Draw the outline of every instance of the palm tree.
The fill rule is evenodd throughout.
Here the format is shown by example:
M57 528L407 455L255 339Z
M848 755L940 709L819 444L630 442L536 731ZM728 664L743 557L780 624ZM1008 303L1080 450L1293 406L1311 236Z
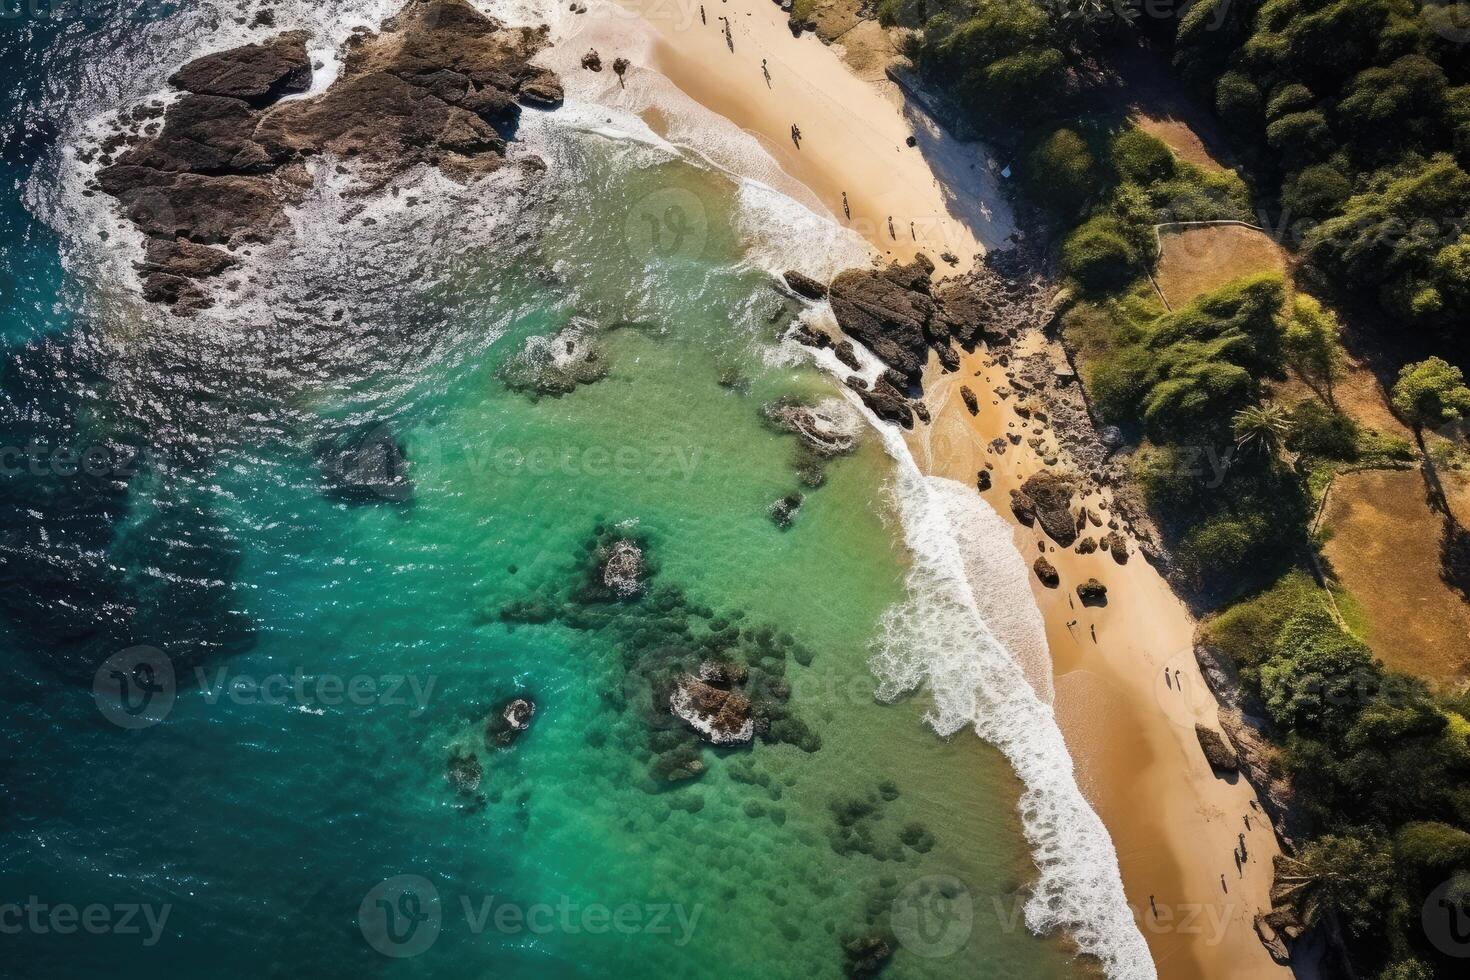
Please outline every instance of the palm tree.
M1279 452L1292 430L1292 420L1286 409L1274 402L1266 402L1259 405L1251 405L1236 412L1232 421L1232 429L1237 447L1243 451L1258 451L1273 455Z

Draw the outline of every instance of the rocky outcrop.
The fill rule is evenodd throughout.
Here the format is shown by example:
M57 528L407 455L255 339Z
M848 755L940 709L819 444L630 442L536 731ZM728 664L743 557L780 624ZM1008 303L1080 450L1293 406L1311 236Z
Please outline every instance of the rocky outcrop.
M845 333L868 348L884 362L912 380L917 380L926 361L929 342L927 332L938 308L929 293L933 264L921 254L909 265L894 264L882 270L846 270L830 283L829 295L834 315Z
M803 297L814 300L819 300L827 296L828 291L826 286L814 279L794 270L790 270L784 273L783 279L793 292Z
M1206 726L1196 723L1195 728L1196 735L1206 759L1214 769L1225 772L1233 772L1238 769L1239 760L1235 749L1229 744L1228 737Z
M754 735L751 700L739 691L716 686L698 677L686 675L679 680L670 698L670 710L710 743L720 745L748 743Z
M1075 481L1066 475L1050 471L1040 471L1029 478L1022 484L1021 491L1031 503L1037 521L1051 538L1061 547L1069 547L1077 538L1077 525L1071 511L1071 501L1076 488Z
M959 392L962 400L966 408L972 416L978 415L979 409L978 399L972 390L968 386L960 385Z
M810 451L820 457L831 457L849 453L855 448L858 429L846 415L856 415L851 409L835 399L816 406L781 400L764 405L762 413L767 422L778 430L795 434Z
M1276 734L1262 704L1241 683L1234 665L1222 653L1202 644L1195 644L1194 653L1204 679L1219 703L1219 719L1221 728L1237 755L1239 769L1254 788L1278 835L1288 848L1292 848L1307 835L1311 828L1310 822L1298 803L1295 789L1279 763L1279 752L1275 746Z
M886 377L881 377L870 387L860 387L852 382L862 379L851 378L847 379L848 386L856 391L870 410L881 419L899 424L906 429L912 428L914 421L914 407L903 393L898 390Z
M311 85L312 65L305 45L308 35L304 32L288 32L261 44L249 44L232 50L210 54L191 62L169 77L170 84L182 90L199 95L225 97L259 107L269 104L288 94L306 92Z
M492 711L485 728L485 741L490 748L504 748L513 744L530 726L536 710L534 702L528 696L519 696L509 700Z
M435 166L452 178L468 181L503 167L507 135L518 114L517 101L547 107L561 102L561 84L554 74L529 62L547 44L546 29L508 28L478 12L467 0L412 0L377 33L359 31L347 41L340 76L325 92L310 98L281 101L284 96L309 90L313 74L303 33L295 32L199 58L174 73L170 82L187 93L167 108L160 132L111 157L125 140L105 140L97 187L119 200L125 216L164 248L178 242L231 248L270 240L287 228L286 207L299 200L312 179L303 163L322 154L351 164L366 187L380 186L416 166ZM202 286L192 283L218 273L195 254L149 273L144 295L186 312L209 304Z

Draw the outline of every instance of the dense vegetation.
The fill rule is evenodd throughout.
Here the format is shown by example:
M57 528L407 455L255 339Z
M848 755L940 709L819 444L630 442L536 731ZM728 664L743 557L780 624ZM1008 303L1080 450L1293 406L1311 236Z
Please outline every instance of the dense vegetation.
M1365 293L1395 320L1464 343L1470 294L1470 62L1463 43L1468 25L1456 22L1457 6L1392 0L1200 0L1178 24L1175 63L1181 76L1214 106L1268 193L1279 193L1279 221L1304 248L1309 258L1335 281Z
M1260 595L1225 612L1206 624L1203 639L1237 663L1243 682L1284 736L1278 764L1291 778L1316 829L1313 839L1291 862L1278 884L1287 889L1286 903L1309 925L1319 925L1339 935L1357 955L1359 965L1393 980L1450 976L1459 963L1434 942L1444 940L1424 913L1428 902L1442 898L1470 909L1470 736L1466 699L1435 698L1421 680L1385 670L1361 643L1343 628L1325 594L1307 575L1293 571Z
M1345 624L1329 593L1304 571L1315 548L1308 521L1328 475L1342 466L1397 464L1415 457L1408 441L1368 432L1338 407L1335 387L1345 369L1335 311L1309 294L1314 284L1353 293L1448 353L1465 341L1470 282L1470 65L1453 8L1400 0L1198 0L1167 21L1119 18L1113 5L1066 0L882 0L881 18L920 29L909 49L915 63L994 142L1009 149L1021 188L1055 223L1058 264L1076 299L1062 322L1096 412L1138 440L1133 473L1170 546L1179 582L1207 607L1241 599L1207 622L1205 637L1239 667L1244 688L1282 735L1277 767L1291 776L1314 831L1279 872L1275 900L1338 939L1361 975L1396 980L1449 977L1463 966L1428 925L1426 903L1451 902L1470 912L1470 702L1432 693L1421 681L1387 671ZM1176 72L1217 114L1232 137L1245 176L1192 166L1115 114L1087 88L1111 46L1141 29L1175 46ZM1158 257L1157 224L1221 218L1250 219L1275 226L1318 275L1291 284L1271 274L1238 280L1170 311L1148 277ZM1470 389L1453 363L1434 357L1404 366L1393 389L1393 411L1417 432L1470 417ZM1313 395L1277 404L1270 391L1290 373Z

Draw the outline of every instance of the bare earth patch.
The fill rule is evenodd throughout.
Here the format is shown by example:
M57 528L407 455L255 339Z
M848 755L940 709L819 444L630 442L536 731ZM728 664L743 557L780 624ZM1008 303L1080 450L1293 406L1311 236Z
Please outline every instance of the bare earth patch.
M1334 573L1366 612L1369 622L1367 643L1386 665L1439 683L1463 679L1470 669L1470 608L1440 578L1440 519L1427 505L1423 478L1417 470L1401 471L1367 471L1339 476L1333 485L1323 525L1333 533L1324 550Z
M1222 170L1227 169L1210 154L1199 134L1185 121L1176 117L1158 118L1140 111L1134 114L1132 120L1138 128L1162 141L1182 160L1208 170Z
M1392 412L1388 404L1387 395L1375 374L1359 362L1350 359L1345 365L1344 376L1334 383L1332 393L1336 407L1359 424L1363 429L1389 436L1412 440L1412 432ZM1320 395L1292 372L1288 380L1275 386L1274 397L1289 404Z
M1286 273L1286 255L1266 233L1238 225L1219 225L1162 231L1160 256L1154 276L1169 305L1176 309L1198 296L1241 277L1266 272Z

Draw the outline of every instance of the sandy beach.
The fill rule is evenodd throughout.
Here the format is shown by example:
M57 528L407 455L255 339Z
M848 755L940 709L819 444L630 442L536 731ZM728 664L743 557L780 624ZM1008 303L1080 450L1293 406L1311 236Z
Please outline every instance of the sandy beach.
M1045 543L1045 553L1061 575L1061 587L1049 590L1033 577L1033 593L1046 621L1054 671L1057 713L1083 788L1115 842L1127 897L1162 978L1229 978L1285 976L1292 972L1273 962L1253 931L1253 916L1267 910L1272 858L1280 849L1247 781L1216 777L1199 747L1193 725L1217 726L1215 702L1203 683L1190 648L1196 623L1130 539L1131 560L1121 566L1104 549L1085 556ZM683 145L692 130L651 107L650 91L668 84L756 140L768 158L755 163L706 144L696 149L744 177L761 180L860 233L885 258L906 259L923 250L945 274L944 252L957 257L962 271L976 255L1001 245L1016 231L999 187L999 166L979 145L958 144L912 106L867 63L861 77L843 60L841 46L790 34L784 13L768 0L720 0L647 20L634 19L636 0L621 0L623 17L598 6L576 20L552 56L574 95L636 109L659 135ZM960 371L944 375L933 357L924 384L933 423L915 429L908 442L922 470L975 487L977 470L993 464L993 485L984 498L1015 526L1015 545L1030 565L1044 533L1014 520L1008 492L1043 467L1042 458L1024 440L999 456L986 449L995 438L1033 427L992 391L1008 380L983 349L964 357ZM579 59L591 47L608 67L617 56L632 61L623 87L612 73L580 70ZM1091 576L1108 585L1107 607L1083 609L1074 588ZM963 382L980 397L981 412L971 417L958 393ZM1105 501L1095 495L1084 502L1108 520ZM1233 855L1242 834L1248 858L1238 869ZM793 123L802 130L799 148L790 137Z
M694 150L741 176L764 182L864 237L883 257L906 261L922 250L941 265L946 252L964 269L978 255L1005 242L1015 228L997 185L1002 164L987 157L978 145L955 142L924 114L906 105L896 84L861 79L841 57L839 46L827 46L810 33L794 38L779 7L763 0L728 0L664 6L620 0L596 5L569 23L569 34L546 58L566 79L569 93L637 110L654 131ZM726 120L760 145L767 159L758 161L668 116L658 90L671 83L683 95ZM597 49L605 67L599 74L580 68L580 59L588 49ZM610 68L617 56L632 62L621 85ZM983 189L981 194L959 193L958 187ZM800 146L792 137L793 125L800 130Z

